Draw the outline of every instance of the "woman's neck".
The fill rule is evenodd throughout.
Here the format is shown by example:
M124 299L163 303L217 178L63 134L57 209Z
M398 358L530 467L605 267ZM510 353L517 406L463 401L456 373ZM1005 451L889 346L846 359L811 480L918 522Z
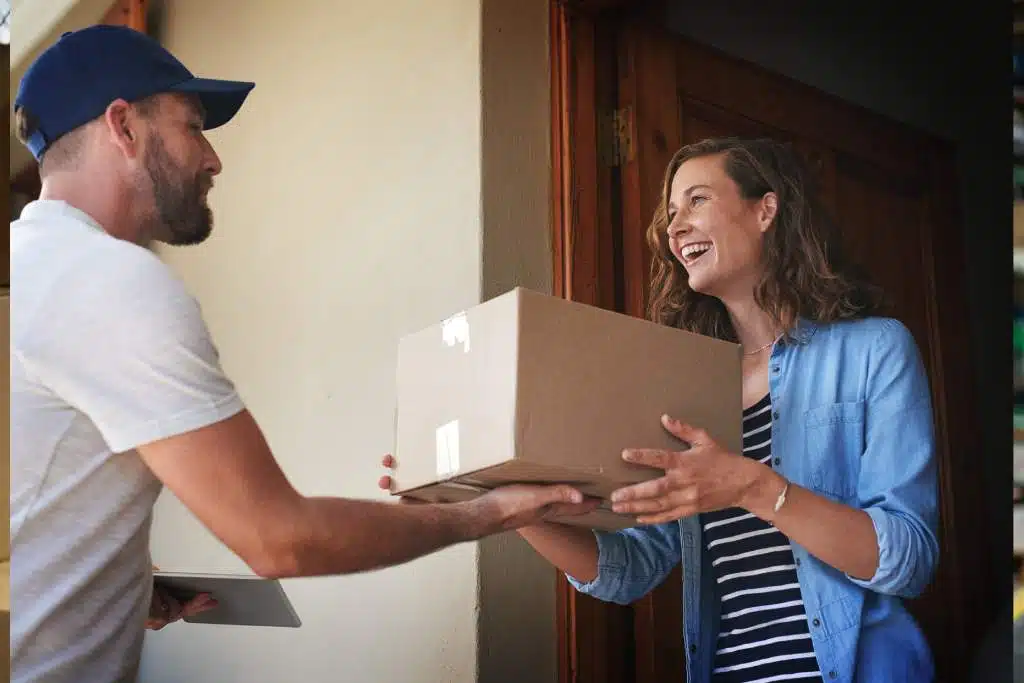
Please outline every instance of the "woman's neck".
M750 352L772 345L782 333L774 319L756 303L752 295L743 299L731 301L723 301L739 341L745 352Z

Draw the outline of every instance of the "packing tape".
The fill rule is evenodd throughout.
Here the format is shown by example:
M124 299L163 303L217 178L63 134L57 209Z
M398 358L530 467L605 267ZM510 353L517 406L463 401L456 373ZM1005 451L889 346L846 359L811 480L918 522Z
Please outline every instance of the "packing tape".
M459 470L459 424L457 419L436 428L436 472L439 479L455 475Z
M452 347L457 344L462 343L464 353L470 352L470 333L468 321L465 312L461 312L453 316L444 320L441 325L442 336L442 340L447 346Z

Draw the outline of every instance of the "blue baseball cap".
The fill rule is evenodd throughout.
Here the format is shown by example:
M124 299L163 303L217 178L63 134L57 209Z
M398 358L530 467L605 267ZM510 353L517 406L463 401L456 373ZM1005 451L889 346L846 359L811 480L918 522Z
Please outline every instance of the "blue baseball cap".
M23 106L37 125L26 144L38 161L50 145L63 135L101 116L111 102L121 99L131 102L167 92L189 93L198 96L206 112L204 128L209 130L227 123L238 111L255 84L250 82L219 80L195 77L181 62L155 40L140 32L123 26L95 25L81 30L65 33L30 65L20 83L15 100L15 110Z

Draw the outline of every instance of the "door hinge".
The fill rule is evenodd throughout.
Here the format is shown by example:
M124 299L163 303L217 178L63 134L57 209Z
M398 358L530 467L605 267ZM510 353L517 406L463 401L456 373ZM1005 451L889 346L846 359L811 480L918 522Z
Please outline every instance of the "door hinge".
M634 158L634 135L633 112L630 106L601 113L599 135L602 164L611 167L623 166Z

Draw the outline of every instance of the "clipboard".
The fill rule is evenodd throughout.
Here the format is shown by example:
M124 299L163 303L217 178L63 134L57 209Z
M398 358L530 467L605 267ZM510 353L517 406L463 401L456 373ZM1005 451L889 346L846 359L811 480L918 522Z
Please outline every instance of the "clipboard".
M164 589L178 600L185 601L201 593L209 593L218 601L217 607L184 619L187 623L202 624L299 628L301 621L279 581L251 575L187 573L155 571L153 575L155 585Z

